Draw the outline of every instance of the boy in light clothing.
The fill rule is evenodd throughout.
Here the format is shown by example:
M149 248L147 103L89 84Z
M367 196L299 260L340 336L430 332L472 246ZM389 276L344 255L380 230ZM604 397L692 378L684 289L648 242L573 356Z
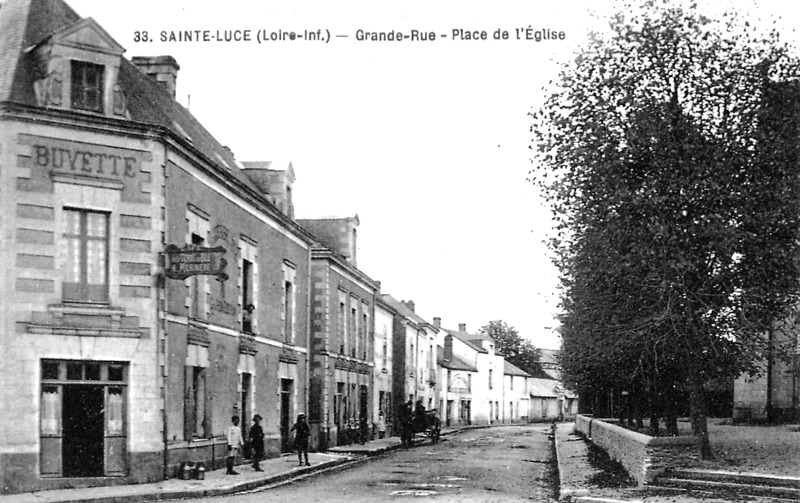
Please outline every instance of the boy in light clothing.
M234 415L231 419L232 425L228 428L227 433L228 455L227 460L227 475L238 475L238 472L233 470L236 458L243 446L243 442L241 430L239 426L239 417Z

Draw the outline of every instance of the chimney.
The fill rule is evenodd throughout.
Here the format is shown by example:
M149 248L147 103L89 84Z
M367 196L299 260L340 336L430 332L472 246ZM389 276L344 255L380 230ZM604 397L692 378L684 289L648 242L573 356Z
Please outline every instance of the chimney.
M433 317L433 323L434 327L439 328L441 328L441 317Z
M413 312L415 311L415 304L413 300L409 300L407 301L403 301L403 304L409 309Z
M444 359L448 361L452 361L453 357L453 339L452 335L448 335L445 337L444 352L444 356L443 354Z
M132 58L132 63L140 69L144 73L153 79L165 88L174 99L176 95L176 85L177 73L180 68L173 56L166 56L137 56Z
M466 333L467 332L466 325L465 323L459 323L458 326L458 331Z

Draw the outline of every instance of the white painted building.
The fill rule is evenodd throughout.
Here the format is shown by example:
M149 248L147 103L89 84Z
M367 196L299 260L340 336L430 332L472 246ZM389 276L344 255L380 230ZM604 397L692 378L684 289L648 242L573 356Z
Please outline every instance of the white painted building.
M503 422L511 423L520 422L527 422L529 413L529 397L528 382L532 375L504 360L503 408Z

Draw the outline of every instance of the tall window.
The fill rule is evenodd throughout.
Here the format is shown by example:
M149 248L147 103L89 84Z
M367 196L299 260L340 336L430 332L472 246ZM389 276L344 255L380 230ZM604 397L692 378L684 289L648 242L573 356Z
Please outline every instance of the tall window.
M296 287L296 269L292 264L285 262L283 266L283 336L284 342L290 344L294 343L295 335Z
M64 237L66 246L67 256L63 289L63 296L65 301L108 302L108 214L83 210L65 209L65 228Z
M410 345L410 357L411 359L409 367L411 368L410 375L412 377L414 377L414 373L416 364L415 359L414 345L413 342Z
M81 61L71 61L71 104L73 109L85 110L103 112L103 82L104 66Z
M359 344L357 333L358 327L357 300L351 296L350 301L349 333L348 335L351 341L350 357L351 356L356 358L358 342Z
M294 303L294 288L293 283L289 281L285 281L284 286L284 342L290 343L293 342L294 325L293 321Z
M253 263L248 260L244 259L242 261L242 293L243 315L242 326L243 332L252 333L253 329L253 320L252 322L254 308L253 299Z
M489 369L488 374L489 379L488 384L488 389L493 389L493 370L491 369Z
M204 367L193 366L187 368L189 389L187 391L186 411L188 431L187 439L206 437L206 374Z
M362 316L360 330L361 346L360 344L361 352L361 358L366 360L368 352L368 329L369 325L368 310L368 306L369 305L362 303L361 307L362 311Z
M197 318L204 318L204 306L203 297L205 294L205 281L200 275L196 275L189 278L191 303L190 316ZM203 237L193 233L191 236L191 244L198 247L202 246L204 242Z
M344 297L343 292L339 292L340 296L339 303L339 321L338 326L339 330L339 354L345 354L346 338L346 311Z

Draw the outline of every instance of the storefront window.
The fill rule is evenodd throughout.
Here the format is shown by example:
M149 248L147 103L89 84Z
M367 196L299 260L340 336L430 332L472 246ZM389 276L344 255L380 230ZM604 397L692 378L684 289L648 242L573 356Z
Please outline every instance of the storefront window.
M110 435L118 435L124 433L123 424L123 389L119 387L112 387L108 389L107 410L107 433Z
M43 386L42 392L41 415L41 433L43 436L60 435L61 403L61 399L59 395L59 390L57 386Z

